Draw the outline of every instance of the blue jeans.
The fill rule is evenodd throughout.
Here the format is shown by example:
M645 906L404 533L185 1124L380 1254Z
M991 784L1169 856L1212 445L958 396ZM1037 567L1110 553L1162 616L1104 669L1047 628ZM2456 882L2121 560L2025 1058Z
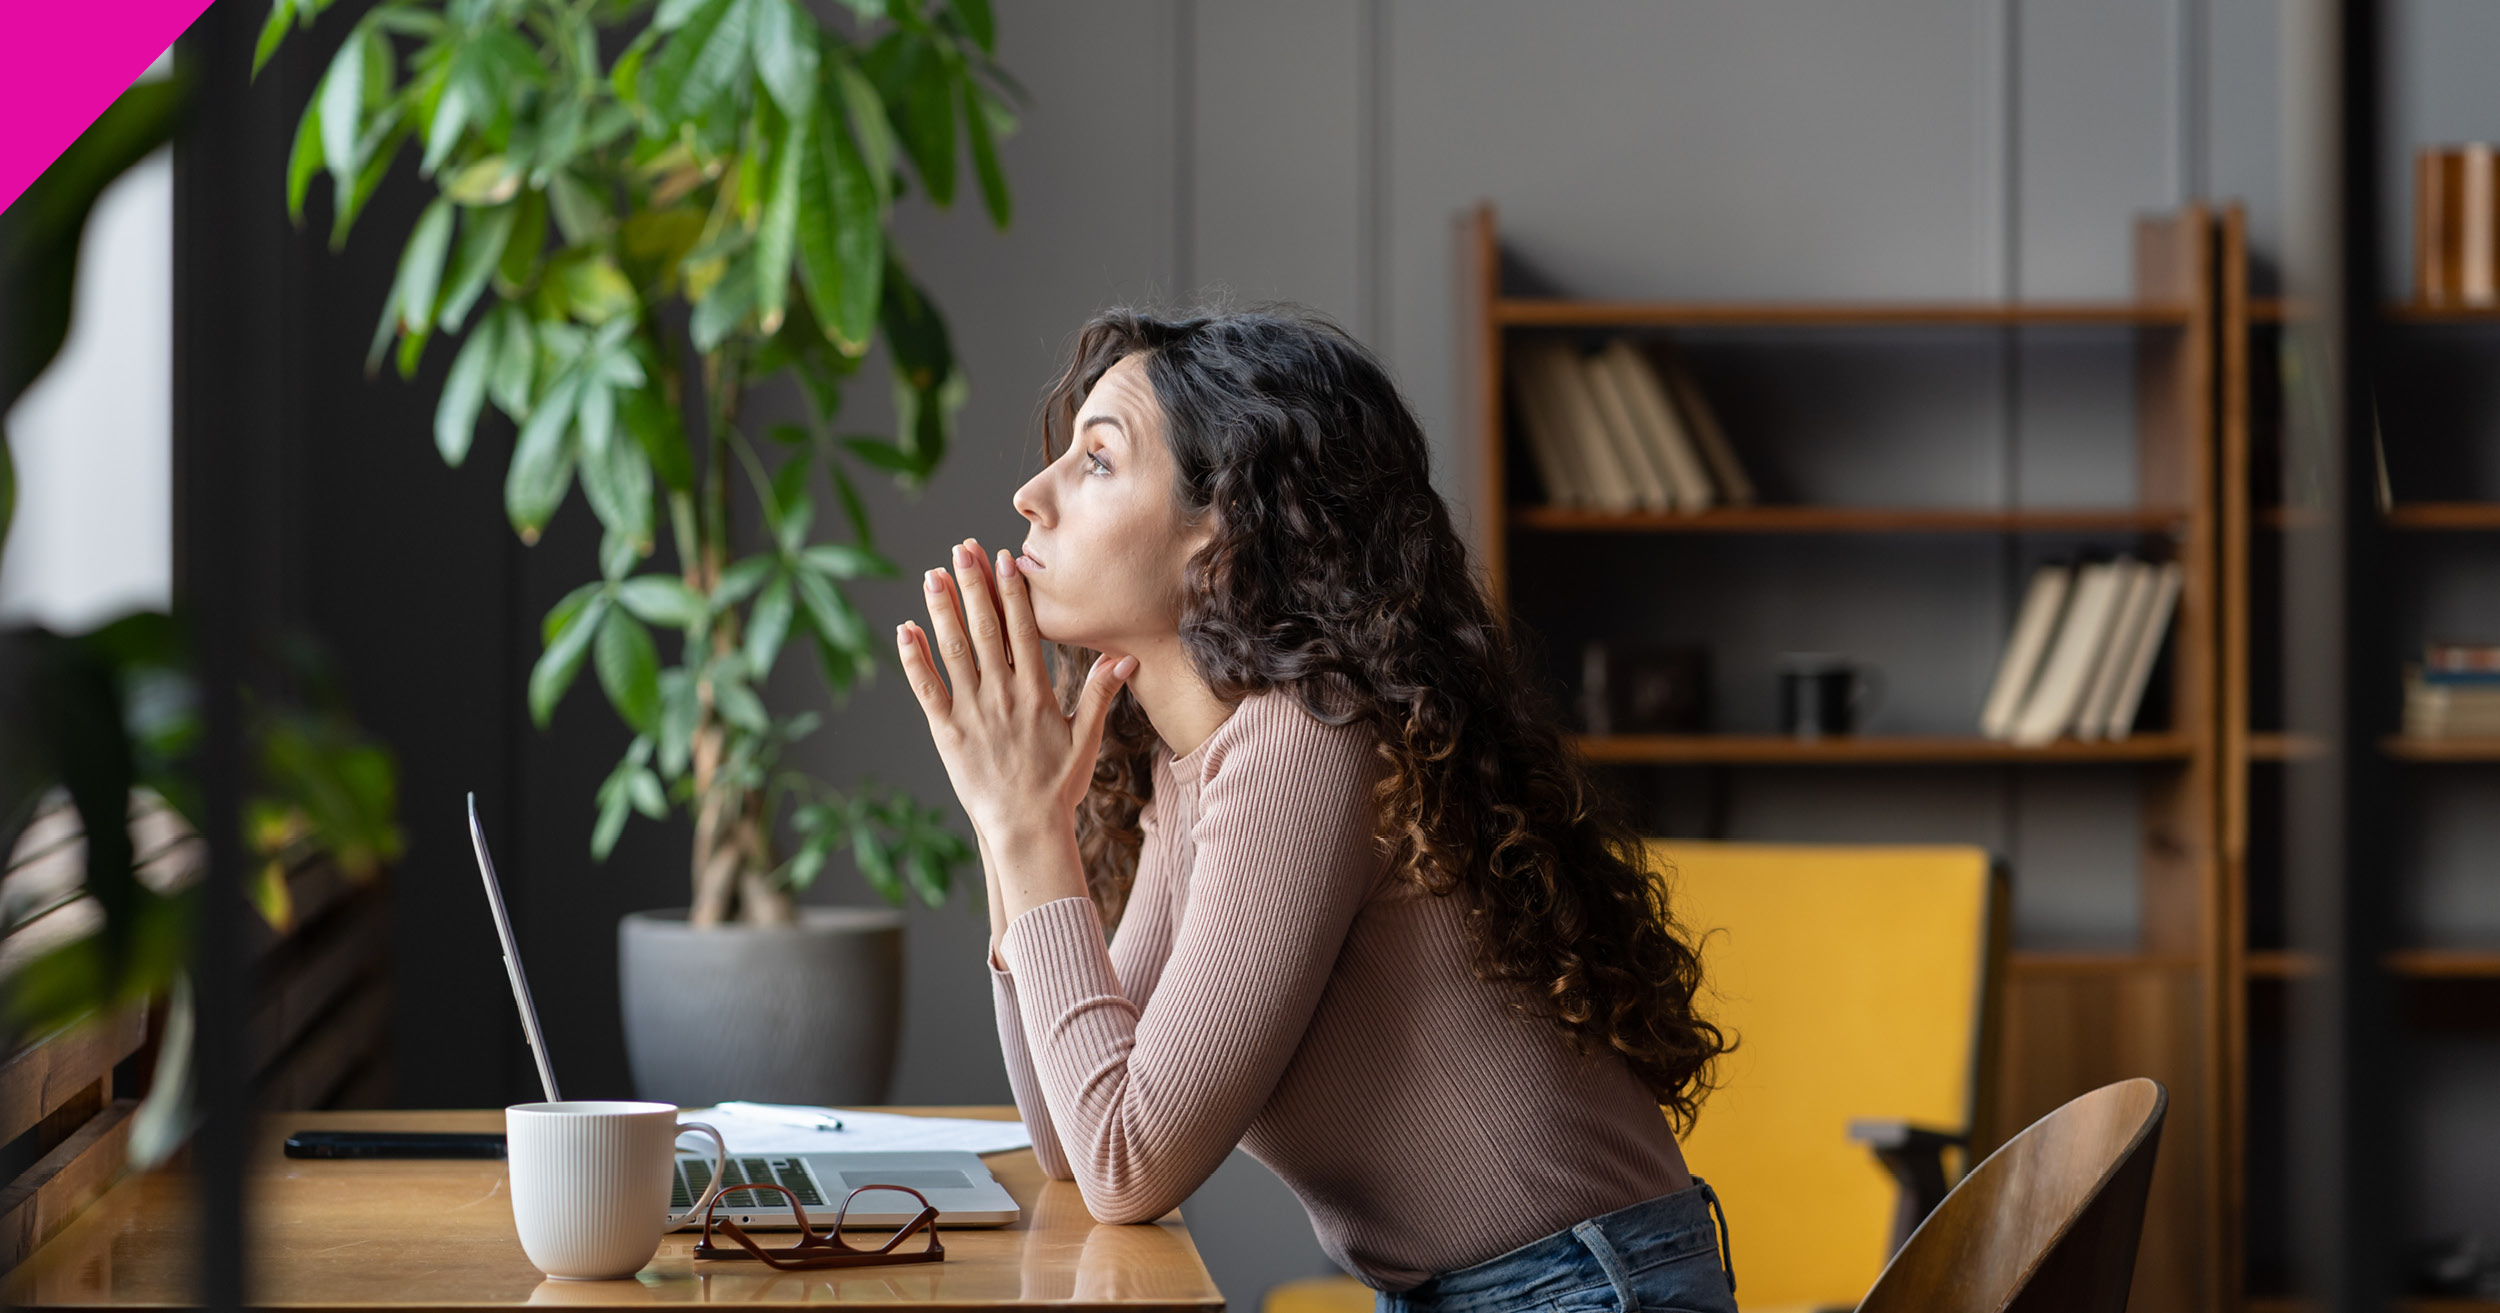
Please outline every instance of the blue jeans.
M1690 1188L1598 1216L1475 1265L1440 1274L1405 1292L1378 1294L1376 1308L1385 1313L1737 1313L1723 1210L1709 1185L1697 1177Z

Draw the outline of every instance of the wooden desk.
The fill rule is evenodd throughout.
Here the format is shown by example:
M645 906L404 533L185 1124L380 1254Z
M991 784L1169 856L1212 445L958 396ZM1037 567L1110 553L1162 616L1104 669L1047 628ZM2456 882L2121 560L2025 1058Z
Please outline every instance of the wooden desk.
M1088 1215L1075 1184L1046 1180L1029 1149L985 1159L1024 1213L1008 1228L947 1230L942 1264L778 1274L753 1263L693 1262L691 1230L666 1236L655 1259L631 1281L549 1282L527 1262L514 1230L505 1165L498 1160L340 1161L287 1159L280 1142L293 1129L502 1130L501 1111L294 1113L273 1117L252 1160L250 1191L255 1248L250 1280L256 1306L360 1311L384 1306L450 1309L551 1305L603 1309L690 1303L743 1306L830 1303L888 1308L998 1309L1029 1306L1139 1313L1218 1313L1224 1304L1176 1212L1152 1225L1100 1226ZM194 1188L182 1174L160 1172L124 1180L0 1284L0 1303L59 1308L163 1307L192 1301ZM898 1111L1011 1118L1012 1109L924 1108Z

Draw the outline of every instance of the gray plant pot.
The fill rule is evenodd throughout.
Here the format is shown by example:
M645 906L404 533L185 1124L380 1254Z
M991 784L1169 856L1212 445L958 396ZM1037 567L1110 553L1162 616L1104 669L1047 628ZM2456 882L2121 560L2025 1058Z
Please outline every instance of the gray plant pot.
M727 1100L834 1105L874 1104L886 1100L899 1042L903 967L903 915L894 910L807 907L797 925L691 927L685 908L627 914L618 925L625 1043L637 1094L646 1099L699 1107Z

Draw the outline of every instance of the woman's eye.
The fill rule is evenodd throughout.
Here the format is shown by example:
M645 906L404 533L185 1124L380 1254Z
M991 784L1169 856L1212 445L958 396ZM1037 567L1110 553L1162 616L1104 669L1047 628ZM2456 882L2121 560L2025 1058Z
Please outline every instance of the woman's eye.
M1102 460L1096 452L1088 451L1083 458L1083 467L1086 473L1094 475L1108 475L1111 471L1109 465Z

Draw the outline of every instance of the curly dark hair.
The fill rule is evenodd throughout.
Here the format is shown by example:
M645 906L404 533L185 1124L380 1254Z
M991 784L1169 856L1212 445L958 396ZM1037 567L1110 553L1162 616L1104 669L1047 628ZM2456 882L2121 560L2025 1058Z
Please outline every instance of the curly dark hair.
M1463 897L1477 976L1513 988L1514 1006L1559 1025L1576 1049L1619 1054L1681 1129L1690 1126L1727 1038L1694 1008L1701 963L1674 920L1638 835L1595 785L1497 620L1431 475L1423 431L1377 358L1339 328L1304 311L1272 309L1171 318L1118 309L1089 321L1042 407L1046 454L1063 452L1083 399L1114 362L1138 354L1163 413L1180 506L1193 518L1213 511L1213 538L1186 566L1181 638L1197 672L1224 701L1285 689L1323 722L1368 726L1387 770L1376 791L1379 839L1401 875L1434 895ZM1116 924L1135 874L1157 734L1125 689L1116 701L1077 827L1091 890L1107 925ZM1061 648L1060 691L1071 707L1094 653Z

